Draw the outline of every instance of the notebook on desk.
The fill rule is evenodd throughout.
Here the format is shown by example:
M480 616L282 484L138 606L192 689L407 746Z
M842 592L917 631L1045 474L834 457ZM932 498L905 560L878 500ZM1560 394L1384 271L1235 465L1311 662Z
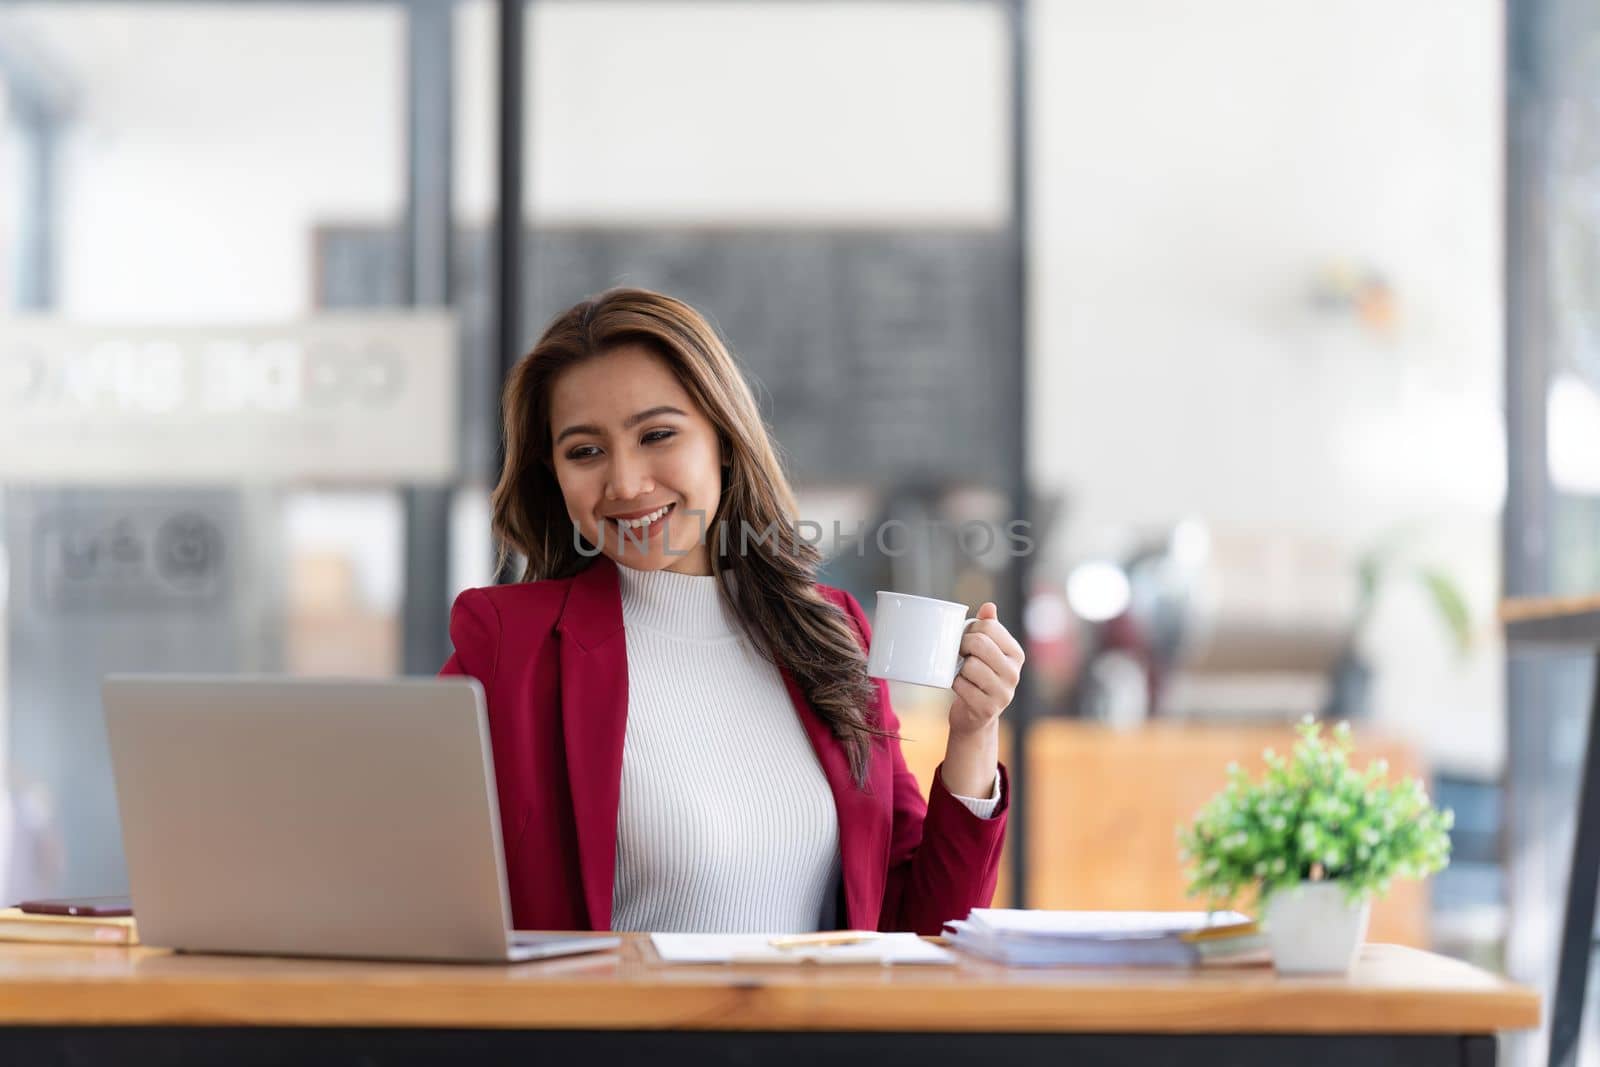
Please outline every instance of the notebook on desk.
M138 945L137 931L133 917L85 917L29 914L15 907L0 909L0 941Z

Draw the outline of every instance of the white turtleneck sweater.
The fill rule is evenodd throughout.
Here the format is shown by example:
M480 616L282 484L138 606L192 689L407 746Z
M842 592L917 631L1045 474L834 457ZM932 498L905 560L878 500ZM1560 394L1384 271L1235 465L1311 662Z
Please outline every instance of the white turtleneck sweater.
M722 603L715 578L618 566L628 663L628 705L619 808L612 925L615 930L723 932L799 932L833 928L840 871L837 815L829 785L778 671L750 646L731 611ZM957 797L979 817L989 818L1000 800L998 779L990 799Z

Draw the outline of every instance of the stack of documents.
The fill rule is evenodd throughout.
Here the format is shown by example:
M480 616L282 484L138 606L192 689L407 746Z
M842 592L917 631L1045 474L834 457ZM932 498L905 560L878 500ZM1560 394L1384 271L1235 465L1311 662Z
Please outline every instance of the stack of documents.
M1185 966L1229 962L1257 962L1264 948L1254 922L1238 912L1045 911L1005 909L972 909L967 919L946 923L946 942L961 950L1008 965L1031 966Z

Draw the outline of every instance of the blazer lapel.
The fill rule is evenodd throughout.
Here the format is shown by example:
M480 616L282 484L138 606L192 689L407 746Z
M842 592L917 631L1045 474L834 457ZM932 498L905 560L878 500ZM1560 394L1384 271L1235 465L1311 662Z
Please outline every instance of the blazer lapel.
M858 788L852 776L844 747L810 704L787 668L779 667L786 688L820 762L834 798L838 821L845 908L844 926L854 929L877 929L887 869L891 813L887 807L892 801L869 773L869 791Z
M579 867L589 921L593 930L610 930L614 878L618 810L628 699L628 667L616 563L601 555L574 578L557 629L560 636L561 714L568 777L576 826Z

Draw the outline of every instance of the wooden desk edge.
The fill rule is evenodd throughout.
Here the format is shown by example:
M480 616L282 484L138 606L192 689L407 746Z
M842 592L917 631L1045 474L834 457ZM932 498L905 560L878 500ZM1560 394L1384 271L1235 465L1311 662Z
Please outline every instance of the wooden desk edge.
M951 1006L946 998L922 997L913 1010L883 1011L857 997L816 997L791 989L781 995L724 993L717 996L653 997L651 1005L598 1012L578 998L558 997L535 1019L526 1018L511 1005L483 1004L471 1010L431 1011L404 998L395 1006L368 1005L357 1011L344 1004L320 1008L303 995L285 999L253 996L247 1005L238 996L212 997L193 991L155 991L108 1005L62 1004L63 999L94 997L93 986L77 989L68 997L22 997L5 1006L0 1026L76 1026L434 1029L459 1029L828 1032L1282 1034L1486 1034L1537 1028L1540 1021L1538 1006L1515 997L1473 1001L1470 1022L1463 1025L1459 1006L1451 1019L1439 1019L1437 1006L1413 1012L1374 995L1325 1007L1309 1019L1302 1007L1285 1017L1294 1000L1272 996L1250 999L1247 1020L1235 1013L1218 1015L1213 1009L1228 1006L1197 1001L1181 1012L1173 1012L1169 998L1083 997L1065 1017L1058 1001L1034 1004L1011 997L980 1018L971 1003L961 1015L939 1010Z
M898 985L854 969L835 984L752 969L736 975L715 967L661 969L661 981L627 976L490 981L471 974L385 972L379 980L353 980L347 972L276 974L253 978L233 973L0 976L0 1025L454 1029L1072 1033L1488 1034L1539 1026L1539 995L1500 978L1483 984L1484 971L1460 988L1376 984L1352 988L1332 979L1184 983L1158 972L1133 976L1127 984L1064 981L1043 976L1037 985L1016 984L1016 973L985 967L968 982L917 981Z

